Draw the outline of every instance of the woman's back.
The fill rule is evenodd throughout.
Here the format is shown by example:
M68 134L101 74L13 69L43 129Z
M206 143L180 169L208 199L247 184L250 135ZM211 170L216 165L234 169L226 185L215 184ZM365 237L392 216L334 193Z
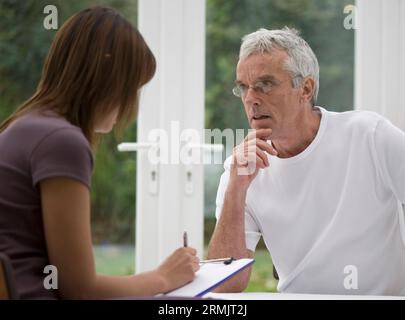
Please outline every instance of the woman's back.
M43 285L45 266L49 264L44 232L41 207L41 196L38 182L46 178L60 176L68 177L76 179L90 187L92 164L92 156L90 147L80 128L71 124L63 118L49 112L43 115L32 111L19 118L2 132L0 132L0 251L8 255L12 262L17 285L17 290L21 298L58 298L58 293L54 290L46 290Z
M81 11L69 18L57 32L50 48L36 92L0 125L0 252L9 256L14 267L18 294L23 298L104 299L122 297L151 296L172 290L192 281L200 264L194 248L186 247L179 248L153 270L134 275L122 276L100 275L96 273L91 235L91 207L90 184L93 163L91 146L95 147L100 134L109 133L114 127L123 128L136 115L140 89L153 77L156 67L156 62L153 54L137 29L114 9L103 7L93 7ZM50 275L44 274L44 268L51 264L57 267L58 291L49 291L44 288L44 279ZM38 113L41 107L52 108L46 115ZM56 275L52 267L52 276Z

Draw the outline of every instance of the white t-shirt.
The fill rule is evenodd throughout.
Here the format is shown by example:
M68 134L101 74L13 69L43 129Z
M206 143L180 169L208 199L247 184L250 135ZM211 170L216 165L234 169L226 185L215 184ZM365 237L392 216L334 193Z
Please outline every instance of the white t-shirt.
M401 203L405 203L405 133L374 112L356 111L337 113L318 107L322 113L319 129L315 138L305 150L296 156L282 159L268 154L270 166L260 171L248 189L245 210L246 247L253 252L262 235L279 275L278 291L283 292L337 294L405 295L405 224ZM228 183L231 157L224 163L225 171L221 178L218 190L216 215L218 220L221 213L224 195Z

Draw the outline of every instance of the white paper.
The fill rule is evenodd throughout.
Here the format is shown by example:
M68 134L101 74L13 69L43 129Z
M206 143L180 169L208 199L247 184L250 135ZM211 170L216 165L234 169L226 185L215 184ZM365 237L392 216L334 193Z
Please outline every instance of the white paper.
M191 282L182 287L168 293L165 295L172 296L185 296L192 297L199 296L213 289L236 274L254 261L253 259L237 259L239 260L234 260L231 264L227 265L223 263L210 263L202 264L200 268L196 273L195 279Z

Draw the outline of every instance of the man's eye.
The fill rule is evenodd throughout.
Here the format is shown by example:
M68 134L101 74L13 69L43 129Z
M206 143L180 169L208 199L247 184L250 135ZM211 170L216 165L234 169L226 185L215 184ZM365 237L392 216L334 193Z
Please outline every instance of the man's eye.
M258 82L258 86L263 87L271 86L272 85L271 81L267 80L263 81Z

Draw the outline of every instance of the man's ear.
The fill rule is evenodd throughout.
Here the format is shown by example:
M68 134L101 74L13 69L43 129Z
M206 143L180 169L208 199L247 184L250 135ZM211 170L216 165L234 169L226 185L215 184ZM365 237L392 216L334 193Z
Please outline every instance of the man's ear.
M305 77L303 80L301 87L301 97L303 101L310 102L315 93L315 82L313 78L309 77Z

